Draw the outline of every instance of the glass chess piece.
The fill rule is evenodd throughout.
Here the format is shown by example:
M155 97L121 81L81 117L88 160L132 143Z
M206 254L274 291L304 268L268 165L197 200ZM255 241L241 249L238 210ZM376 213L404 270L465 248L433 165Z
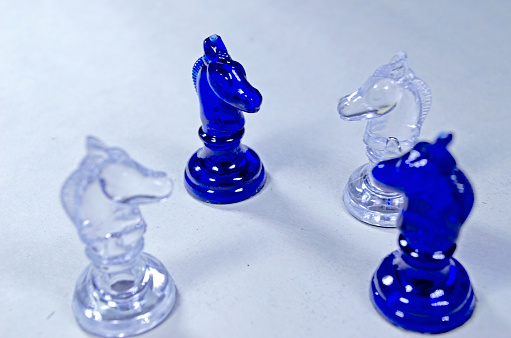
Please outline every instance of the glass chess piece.
M413 71L408 65L406 53L400 52L391 59L390 63L379 67L359 89L353 93L342 98L338 104L338 109L341 119L349 121L368 120L363 140L366 145L366 152L369 162L355 170L350 177L346 185L343 198L346 208L355 218L372 225L383 227L395 227L399 215L404 203L404 196L381 185L373 179L371 171L374 166L381 161L400 156L409 151L418 140L421 127L431 106L431 95L429 87L421 80L415 76Z
M468 274L462 265L452 256L456 248L456 242L462 225L468 217L474 202L473 190L467 178L456 166L456 162L446 147L452 139L452 134L441 134L434 144L420 142L408 153L399 158L383 161L373 169L374 178L378 181L402 192L407 196L408 202L399 221L400 235L398 241L400 248L386 257L374 274L371 285L371 299L376 309L390 322L405 329L425 333L439 333L451 330L461 325L470 318L475 308L476 298Z
M199 135L204 145L190 159L185 170L185 186L191 195L205 202L221 204L238 202L249 198L261 190L264 185L266 177L263 165L256 152L241 143L245 122L243 113L255 113L259 111L262 101L261 93L249 83L243 66L231 58L220 36L213 35L204 40L204 55L195 62L192 73L193 82L200 101L200 114L202 125L199 129Z
M168 197L172 190L172 180L163 172L158 172L145 168L130 158L126 152L119 148L108 148L95 137L87 137L87 154L76 171L75 170L62 186L61 197L63 205L67 213L76 226L81 239L86 245L86 254L91 263L83 272L77 281L72 304L74 314L79 324L84 330L99 336L108 337L123 337L135 335L148 331L163 321L171 311L174 305L176 296L176 288L173 280L161 262L143 251L146 225L138 206L142 204L159 202Z

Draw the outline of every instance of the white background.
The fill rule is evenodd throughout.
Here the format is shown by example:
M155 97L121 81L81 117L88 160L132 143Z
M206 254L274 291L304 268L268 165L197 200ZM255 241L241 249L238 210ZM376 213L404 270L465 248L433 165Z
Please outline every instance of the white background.
M406 49L412 69L432 88L433 106L423 126L422 139L433 141L441 130L455 133L450 149L476 189L476 204L461 233L455 257L464 265L471 278L478 300L473 318L444 337L505 337L511 330L511 233L509 219L509 132L511 97L511 1L221 1L0 1L0 337L86 337L75 322L70 306L76 279L88 263L76 231L59 203L60 186L85 155L85 137L91 133L112 146L120 146L144 166L168 172L175 180L175 191L167 202L142 208L148 227L145 250L161 260L175 279L178 289L178 301L169 319L143 337L397 337L418 335L394 327L379 316L369 301L369 282L374 271L385 256L397 248L398 230L369 227L349 216L342 203L342 191L351 172L366 161L362 136L366 123L341 121L336 111L337 99L356 90L379 65L387 63L396 52ZM246 133L243 141L261 156L270 178L262 192L249 200L231 205L207 205L189 197L183 185L183 170L188 159L202 144L196 133L200 124L198 102L191 80L192 65L202 54L202 40L214 33L221 35L231 55L245 66L250 81L264 96L260 113L246 116Z

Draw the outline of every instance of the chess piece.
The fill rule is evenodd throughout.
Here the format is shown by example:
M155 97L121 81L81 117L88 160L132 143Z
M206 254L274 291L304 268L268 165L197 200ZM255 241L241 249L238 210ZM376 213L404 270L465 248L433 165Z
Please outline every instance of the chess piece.
M389 64L379 67L371 77L355 92L339 100L338 109L341 118L348 121L368 120L364 136L364 141L369 162L355 170L350 177L345 188L343 199L347 210L356 218L366 223L382 227L395 227L404 202L404 196L377 183L371 175L371 170L378 162L400 156L410 150L418 140L422 124L430 108L431 102L431 94L428 86L421 80L415 76L407 61L407 56L403 51L393 57Z
M87 137L88 152L78 168L66 181L62 189L61 196L63 206L77 228L81 239L86 245L86 255L92 262L83 272L77 281L72 305L74 314L80 326L85 330L96 335L106 337L124 337L138 334L148 331L163 321L171 311L174 305L176 294L174 281L161 262L154 257L143 252L146 225L138 207L141 204L158 202L163 200L171 194L172 182L164 172L156 172L146 168L134 161L121 148L109 148L93 137Z
M451 330L461 325L470 318L474 309L476 300L468 274L461 264L452 257L461 226L469 215L474 202L473 190L467 178L456 166L455 160L446 148L447 144L451 141L453 135L441 134L434 144L420 142L411 151L400 158L383 161L373 169L374 178L378 181L402 192L407 196L408 202L399 221L399 249L386 257L374 274L371 285L372 299L375 308L388 320L395 325L405 329L425 333L439 333Z
M192 74L194 85L199 98L202 125L199 129L199 135L204 144L190 159L185 171L185 184L189 193L195 197L206 202L221 204L239 202L252 196L262 189L265 182L265 171L259 156L251 149L240 142L244 132L244 113L255 113L259 111L263 96L247 81L245 71L242 65L231 58L220 36L212 35L204 41L204 55L195 62Z

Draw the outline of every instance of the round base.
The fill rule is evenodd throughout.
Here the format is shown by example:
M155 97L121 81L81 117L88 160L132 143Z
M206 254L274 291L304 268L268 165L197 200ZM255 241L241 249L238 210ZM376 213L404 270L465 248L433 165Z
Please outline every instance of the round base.
M394 191L386 191L372 183L373 179L370 172L371 168L369 164L365 164L353 172L346 185L343 198L346 209L356 218L361 221L369 224L381 227L396 227L398 218L404 205L404 196Z
M453 258L450 259L451 271L449 278L444 286L437 287L433 290L419 293L413 290L414 285L402 285L397 274L399 267L404 263L401 257L401 251L397 250L385 258L375 273L371 285L371 299L378 312L393 324L404 329L424 333L440 333L452 330L466 322L471 316L474 310L476 299L467 273L461 264ZM419 279L416 286L417 291L422 285Z
M200 150L193 155L189 161L185 171L185 185L188 192L193 196L205 202L217 204L227 204L242 201L251 197L257 193L263 188L266 178L264 167L258 155L250 148L242 145L243 149L240 155L245 157L240 160L237 168L231 169L224 171L211 171L204 165L204 160L198 157L198 153Z
M174 282L163 265L157 259L150 255L141 253L146 263L144 276L140 285L134 286L127 285L123 291L116 295L106 294L95 287L91 276L92 266L88 266L81 275L77 282L72 306L74 314L79 324L84 330L96 335L106 337L126 337L141 334L153 328L162 322L170 313L174 305L176 297L176 290ZM122 282L117 284L122 288Z

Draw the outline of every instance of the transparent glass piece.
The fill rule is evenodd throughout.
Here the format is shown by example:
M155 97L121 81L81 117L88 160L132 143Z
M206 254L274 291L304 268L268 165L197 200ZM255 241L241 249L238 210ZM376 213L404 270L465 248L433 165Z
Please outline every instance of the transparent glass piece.
M142 252L144 245L143 236L146 230L146 224L138 208L140 204L161 202L171 194L172 182L166 173L147 169L130 158L126 152L119 148L108 148L95 137L87 137L87 154L76 171L71 174L62 187L61 196L63 205L67 213L76 226L81 239L86 245L86 255L92 261L78 279L75 290L72 308L77 321L83 329L98 336L111 337L122 337L135 335L148 331L163 321L171 311L174 305L176 294L175 283L162 263L150 255Z
M185 186L191 195L205 202L222 204L242 201L256 194L264 185L266 177L263 165L258 155L251 149L240 142L244 132L244 113L255 113L259 111L262 101L262 97L258 90L248 82L245 70L242 65L231 58L220 36L212 35L204 41L204 55L195 62L191 76L200 101L200 113L202 125L199 129L199 135L204 144L190 159L185 170Z
M441 134L434 144L420 142L409 152L399 158L383 161L373 169L374 178L384 184L405 194L408 202L399 221L400 235L398 241L400 248L386 257L374 274L371 285L372 301L377 310L390 322L405 329L424 333L439 333L451 330L461 325L468 320L474 311L476 299L468 274L461 264L452 256L456 248L456 242L462 225L468 217L474 202L474 194L468 179L456 166L456 162L446 147L453 137L449 134Z
M390 63L379 67L371 77L355 92L342 98L339 102L338 109L341 118L348 121L368 120L363 140L366 145L366 154L370 162L359 168L351 175L346 186L343 199L347 210L356 218L369 224L384 227L395 227L399 215L404 203L403 195L378 184L372 177L371 170L377 163L383 160L397 157L409 151L417 141L420 134L420 130L431 104L431 94L428 86L421 80L415 76L412 70L408 65L406 53L400 52L391 59Z

